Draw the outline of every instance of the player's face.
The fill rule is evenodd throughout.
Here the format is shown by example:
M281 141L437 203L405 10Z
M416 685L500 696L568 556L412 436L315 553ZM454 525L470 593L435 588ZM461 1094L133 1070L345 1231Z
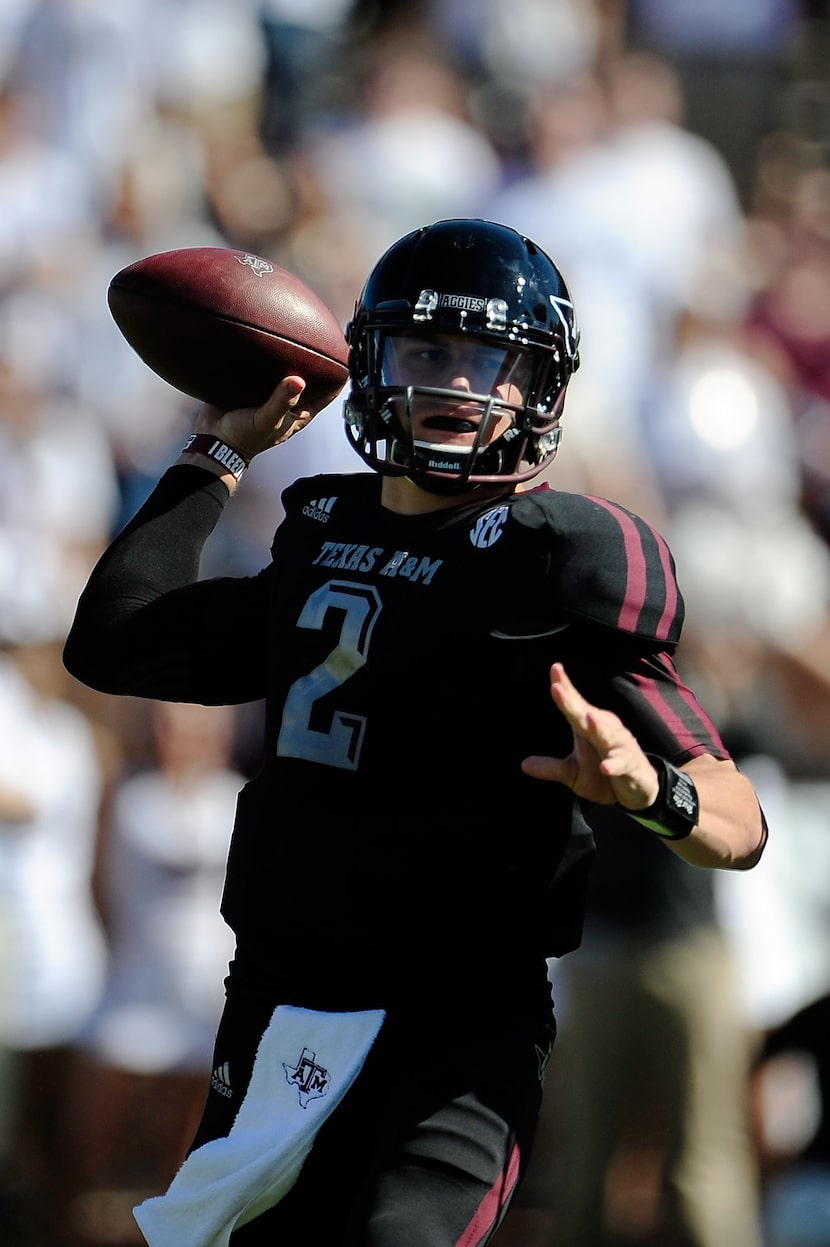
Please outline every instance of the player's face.
M519 407L524 401L533 369L528 356L519 350L497 346L465 335L453 334L417 334L390 335L385 344L382 365L383 385L413 387L418 391L452 391L452 394L416 393L412 404L413 438L434 444L463 445L474 442L484 410L484 401L494 397L501 403ZM511 427L512 415L493 406L492 422L479 444L487 444Z

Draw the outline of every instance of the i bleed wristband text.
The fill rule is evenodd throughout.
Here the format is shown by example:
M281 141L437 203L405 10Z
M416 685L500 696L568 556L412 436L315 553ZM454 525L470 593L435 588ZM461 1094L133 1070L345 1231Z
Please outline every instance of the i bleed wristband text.
M194 433L187 439L182 452L201 453L221 464L224 469L238 482L249 465L249 461L222 440L206 433Z

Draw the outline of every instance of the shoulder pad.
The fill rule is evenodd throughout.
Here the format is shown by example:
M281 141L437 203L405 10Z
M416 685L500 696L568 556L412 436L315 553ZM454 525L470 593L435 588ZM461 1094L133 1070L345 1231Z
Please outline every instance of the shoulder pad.
M643 519L619 505L598 497L541 489L516 494L512 510L514 519L528 528L545 531L550 545L549 571L565 613L659 643L664 648L673 649L679 641L684 615L683 599L676 581L674 559L664 538Z

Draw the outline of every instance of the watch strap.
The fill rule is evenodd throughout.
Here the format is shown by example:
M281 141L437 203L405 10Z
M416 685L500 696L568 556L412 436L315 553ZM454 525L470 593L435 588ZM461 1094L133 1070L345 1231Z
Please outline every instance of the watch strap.
M659 788L655 801L645 809L634 811L623 807L627 815L665 840L680 840L689 836L699 821L699 800L694 782L689 775L664 758L657 755L646 754L658 774Z

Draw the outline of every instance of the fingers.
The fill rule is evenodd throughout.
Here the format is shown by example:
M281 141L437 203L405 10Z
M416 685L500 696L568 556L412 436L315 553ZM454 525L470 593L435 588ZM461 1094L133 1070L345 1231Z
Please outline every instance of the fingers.
M264 404L252 411L253 423L264 430L276 431L278 427L296 418L300 413L300 401L305 388L305 381L300 376L288 376L281 380Z
M307 386L306 382L300 375L292 375L283 379L276 388L272 397L287 401L288 405L298 414L302 414L306 418L306 422L332 403L343 386L326 394L318 394L317 398L312 401L306 392L306 402L301 401Z
M522 771L532 778L563 783L572 788L573 786L571 771L570 760L546 756L538 756L534 755L524 759L521 764Z
M296 408L300 398L305 388L305 382L302 377L293 375L284 378L275 388L272 394L265 404L266 407L273 404L279 407L285 405L292 409Z
M574 686L561 663L555 663L550 672L551 696L568 721L575 735L584 739L594 747L601 755L631 736L613 713L601 710L591 705Z
M574 686L561 663L555 663L550 669L550 681L551 695L555 703L565 716L573 728L582 731L587 730L590 705Z
M573 684L560 662L550 668L550 690L552 699L565 717L573 733L573 749L566 758L535 756L524 758L522 772L534 778L562 783L579 795L594 801L609 802L617 801L630 808L644 808L655 798L657 784L656 773L633 735L615 713L592 705Z
M602 773L610 778L625 775L632 765L639 763L642 752L636 739L614 712L596 707L587 701L571 682L561 664L555 664L551 671L551 696L567 719L576 737L585 741L597 755Z
M254 413L254 425L262 432L265 439L262 449L280 444L309 423L315 413L314 409L300 406L306 382L300 376L288 376L281 381L265 404Z
M304 379L298 375L291 375L282 379L265 402L258 407L249 407L226 411L208 406L202 408L196 423L196 430L211 432L221 437L248 460L260 452L282 443L310 422L316 413L317 407L302 405L302 396L306 387Z

